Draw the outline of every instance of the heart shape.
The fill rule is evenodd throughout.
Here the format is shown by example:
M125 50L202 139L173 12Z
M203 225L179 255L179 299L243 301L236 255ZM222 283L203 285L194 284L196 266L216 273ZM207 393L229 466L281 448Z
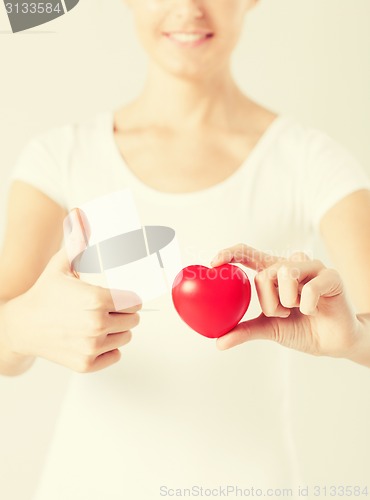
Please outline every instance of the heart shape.
M225 334L237 325L249 307L251 296L251 286L247 275L240 267L230 264L225 264L212 268L200 265L191 265L184 268L176 275L172 287L172 299L176 310L184 322L194 330L207 338L218 338Z

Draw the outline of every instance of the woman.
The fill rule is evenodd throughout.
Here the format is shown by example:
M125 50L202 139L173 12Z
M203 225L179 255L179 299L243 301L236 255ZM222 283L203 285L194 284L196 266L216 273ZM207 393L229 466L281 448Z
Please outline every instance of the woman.
M230 73L230 56L240 34L244 16L258 0L128 0L150 63L145 89L135 101L111 113L100 113L91 123L66 125L34 139L23 152L14 171L9 201L7 233L1 261L1 372L12 376L28 370L38 356L72 369L73 373L36 499L150 499L185 494L185 489L231 487L261 489L264 495L269 487L293 487L302 479L290 431L289 394L289 358L293 348L311 354L346 358L370 367L370 271L368 257L370 238L370 182L360 167L348 153L326 135L262 107L240 92ZM271 339L221 353L183 324L175 313L168 294L153 301L153 312L140 314L140 297L126 290L121 293L128 306L115 314L109 291L80 281L73 273L65 248L60 249L65 219L67 249L75 253L83 248L87 221L79 222L79 211L72 208L122 187L133 189L143 225L158 224L174 227L178 236L184 265L195 263L208 265L213 255L223 249L213 264L236 261L256 271L256 297L248 312L248 320L217 341L220 350L253 339ZM320 232L336 264L336 270L327 270L321 262L310 258L312 238ZM345 294L342 277L349 289Z

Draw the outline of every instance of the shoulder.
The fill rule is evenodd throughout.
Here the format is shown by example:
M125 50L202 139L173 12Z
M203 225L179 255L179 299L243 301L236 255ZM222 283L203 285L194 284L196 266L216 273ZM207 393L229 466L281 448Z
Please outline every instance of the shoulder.
M24 148L24 152L30 153L47 155L60 164L69 159L72 153L87 144L95 142L101 130L109 120L110 115L110 111L100 111L89 117L79 120L73 120L60 125L50 127L43 131L36 134L28 140Z
M280 145L299 145L304 143L315 131L320 135L320 131L287 112L278 112L264 107L252 101L252 108L250 111L247 105L243 111L250 116L244 123L247 133L251 128L257 136L262 136L270 130L275 132L275 137L278 137Z
M358 163L354 153L343 143L337 139L330 133L313 125L300 120L293 115L285 114L280 114L277 120L278 124L278 129L276 147L285 157L300 161L303 169L320 168L320 165L326 165L340 163L344 163L351 164Z
M93 146L99 142L101 129L109 118L109 114L100 112L85 120L74 121L51 127L44 131L37 133L24 144L17 156L9 177L9 181L20 179L37 186L51 197L61 202L61 198L57 193L62 183L66 183L72 170L79 171L84 168L89 168L98 156Z
M299 119L292 115L286 114L281 114L278 118L282 121L283 127L282 126L283 132L281 135L281 141L287 145L300 147L306 158L313 157L319 155L333 153L344 155L349 155L350 153L347 147L332 135L328 132L304 121Z

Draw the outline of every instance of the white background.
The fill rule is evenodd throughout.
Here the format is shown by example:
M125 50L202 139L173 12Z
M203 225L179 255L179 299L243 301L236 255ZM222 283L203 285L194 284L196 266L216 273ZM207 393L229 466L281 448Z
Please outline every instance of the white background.
M246 93L264 105L281 113L288 113L307 123L324 130L350 149L370 173L369 131L370 127L370 4L369 0L261 0L260 5L248 18L242 39L235 55L234 66L237 78ZM114 107L131 98L140 90L145 72L145 59L135 38L130 15L120 0L81 0L79 5L68 14L50 23L24 33L11 34L5 10L0 7L0 239L4 231L7 185L7 178L20 149L30 137L52 126L93 115L97 111ZM321 484L340 484L346 477L363 483L370 470L370 373L368 369L343 360L316 359L297 353L294 392L295 432L307 478L315 478ZM29 500L35 487L70 373L63 368L39 358L30 372L15 378L0 377L0 498L5 500Z

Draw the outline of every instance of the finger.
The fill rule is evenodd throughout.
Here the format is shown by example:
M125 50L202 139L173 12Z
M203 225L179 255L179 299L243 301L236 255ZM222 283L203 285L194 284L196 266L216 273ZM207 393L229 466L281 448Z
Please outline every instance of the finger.
M85 310L112 312L121 312L132 313L138 311L142 308L142 301L141 297L131 290L111 289L98 286L83 282L83 286L89 288L89 293L86 293L86 300L84 306Z
M319 260L306 260L297 262L285 261L284 264L289 270L289 273L291 277L297 280L299 284L303 284L308 281L316 277L325 267L323 263Z
M75 207L69 213L65 218L63 222L64 234L66 238L72 231L76 224L85 240L85 244L87 247L91 234L91 227L87 216L85 212L81 208Z
M277 272L277 276L278 292L281 305L286 308L291 308L299 306L299 284L297 279L295 275L292 271L288 266L283 264L278 268Z
M220 251L211 261L211 266L217 266L226 263L240 263L252 269L259 271L285 259L265 253L245 244L239 244Z
M109 316L106 323L105 333L117 333L128 330L137 326L140 322L140 315L137 313L123 313L111 312L107 315Z
M325 267L320 260L307 260L296 262L285 260L283 264L279 262L257 274L254 279L258 296L262 310L266 316L272 316L287 317L290 313L291 308L285 304L291 303L296 304L291 307L298 307L300 302L299 294L303 287L304 283L315 277ZM284 267L280 272L280 277L282 288L280 288L279 279L279 268ZM283 296L283 302L282 300L281 293Z
M119 349L113 349L113 350L106 352L103 354L99 355L89 367L88 372L94 372L99 371L108 367L120 361L122 355Z
M73 260L87 248L90 235L90 226L86 215L80 208L74 208L63 221L64 239L65 249L67 254L69 271L79 278L79 274L73 269Z
M107 307L110 312L135 312L141 309L143 304L142 298L135 292L130 290L108 289L107 302Z
M101 348L101 352L90 365L88 372L89 371L94 372L105 368L117 362L121 359L121 353L119 350L119 348L127 344L131 341L132 337L132 332L129 330L118 333L112 334L108 334Z
M123 331L116 333L114 333L107 335L98 353L98 357L102 354L113 350L122 347L130 342L132 338L132 332L129 330Z
M132 313L138 311L142 308L142 301L141 297L132 291L122 290L114 290L110 289L109 292L110 295L107 299L107 306L109 311L113 312Z
M334 269L324 268L326 269L321 270L317 276L303 286L301 293L300 308L300 313L307 315L313 315L317 314L320 297L332 297L343 293L343 282L338 272Z
M274 318L267 318L262 314L254 319L239 323L234 329L216 340L216 345L219 350L225 350L248 341L255 340L272 340L276 341L277 336L277 324Z
M313 260L307 254L303 252L295 252L287 259L293 262L302 261L309 261Z
M290 314L290 310L284 307L280 302L279 291L277 287L277 273L278 269L271 267L257 274L254 279L255 286L262 311L267 317L277 316L282 317L286 317Z
M63 222L64 238L64 245L50 260L48 266L64 273L79 277L78 273L74 272L72 263L76 256L83 252L86 248L89 234L87 223L83 222L83 227L80 221L85 220L85 216L82 212L78 215L79 209L73 209ZM85 226L87 229L87 234L85 231Z
M300 303L300 293L303 285L300 283L304 279L298 280L300 274L296 267L292 267L291 264L287 265L282 264L278 270L277 277L280 302L283 306L290 309L294 307L299 307ZM295 252L288 259L289 263L298 262L312 262L312 260L305 252Z

